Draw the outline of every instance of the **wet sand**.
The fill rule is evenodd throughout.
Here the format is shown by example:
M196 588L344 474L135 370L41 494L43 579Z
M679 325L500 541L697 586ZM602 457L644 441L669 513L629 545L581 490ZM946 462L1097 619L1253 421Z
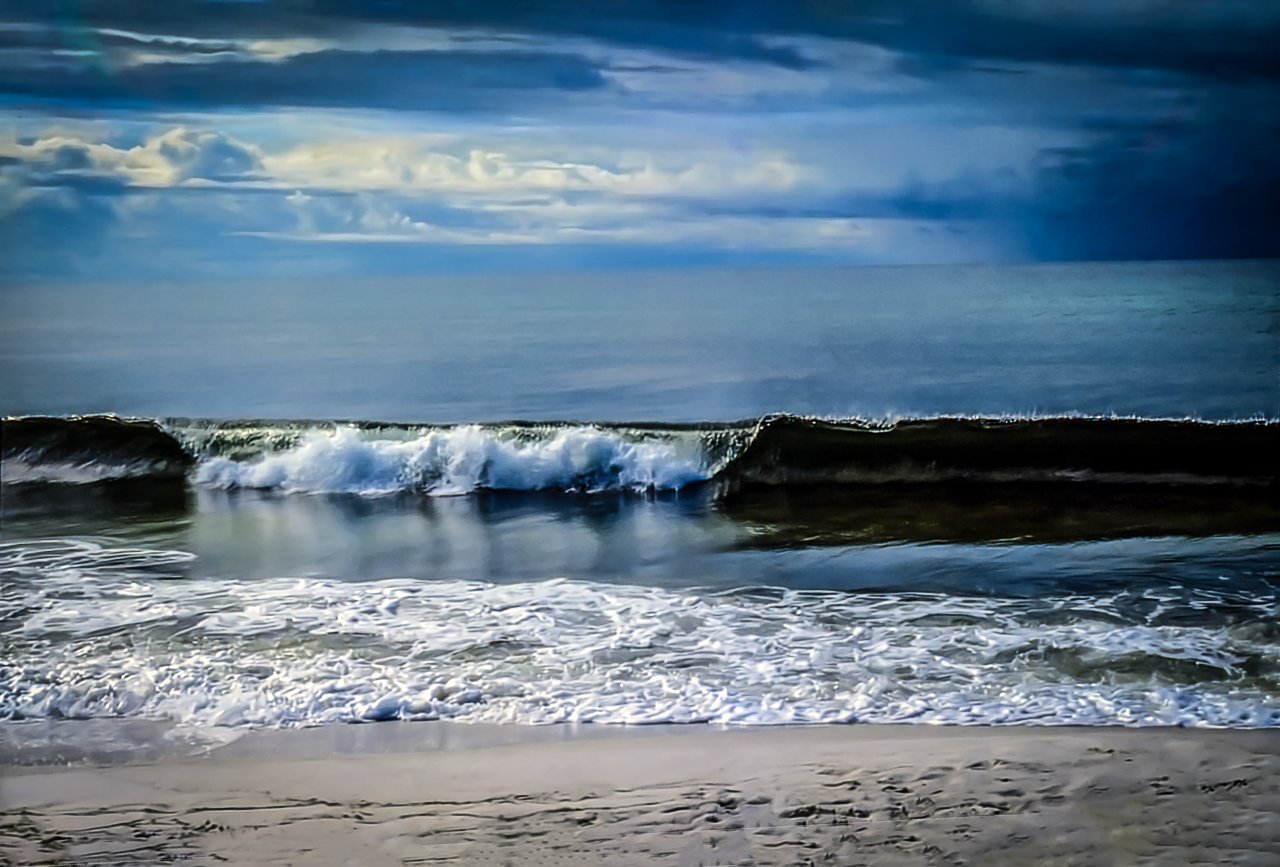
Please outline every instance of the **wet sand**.
M884 726L717 730L709 728L512 727L390 723L251 735L201 754L101 766L4 766L0 857L14 864L426 864L529 865L1080 864L1273 864L1280 847L1280 732L1170 729L964 728Z

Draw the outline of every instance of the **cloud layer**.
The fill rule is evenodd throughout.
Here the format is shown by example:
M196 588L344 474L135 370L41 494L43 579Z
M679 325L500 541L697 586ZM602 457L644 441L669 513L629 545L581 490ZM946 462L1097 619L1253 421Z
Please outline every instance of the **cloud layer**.
M994 0L672 4L651 0L581 3L219 2L166 3L89 0L71 7L13 0L0 7L0 229L11 274L30 276L166 267L162 249L177 263L236 260L250 270L319 246L353 271L416 260L424 266L484 255L492 263L536 247L556 265L762 258L886 262L1083 258L1271 257L1280 253L1280 157L1273 145L1280 130L1280 8L1269 2Z

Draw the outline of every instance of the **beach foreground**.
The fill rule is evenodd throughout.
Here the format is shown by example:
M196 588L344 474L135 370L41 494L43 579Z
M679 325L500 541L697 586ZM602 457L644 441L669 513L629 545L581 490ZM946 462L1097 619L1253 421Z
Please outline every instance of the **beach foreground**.
M847 726L727 730L695 727L513 727L418 723L253 733L199 756L110 765L4 766L0 857L17 864L493 864L497 865L654 864L1271 864L1280 846L1280 734L1269 730Z

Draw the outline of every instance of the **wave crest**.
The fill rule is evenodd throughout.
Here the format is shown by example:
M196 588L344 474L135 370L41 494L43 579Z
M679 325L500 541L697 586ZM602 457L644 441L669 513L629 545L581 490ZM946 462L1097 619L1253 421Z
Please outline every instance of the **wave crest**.
M715 470L707 466L705 453L695 438L627 438L619 433L588 426L558 429L546 437L532 438L516 433L470 425L429 431L407 442L366 438L355 427L341 427L331 432L312 431L294 447L244 462L216 456L201 463L196 472L196 482L217 487L267 488L303 492L379 494L411 490L437 495L458 495L481 489L514 490L557 490L591 492L615 489L646 490L674 490L709 479Z

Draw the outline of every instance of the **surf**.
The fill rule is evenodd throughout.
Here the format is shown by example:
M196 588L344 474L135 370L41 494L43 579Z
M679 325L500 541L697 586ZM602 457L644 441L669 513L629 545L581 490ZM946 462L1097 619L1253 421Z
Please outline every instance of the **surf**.
M1217 421L1104 417L937 417L890 420L831 420L776 414L755 420L682 425L564 422L513 422L432 426L368 421L299 421L118 418L114 416L17 417L0 420L2 476L10 484L86 483L131 478L183 478L198 486L377 496L405 492L447 497L483 491L676 492L710 485L722 493L757 486L1058 483L1274 486L1280 477L1280 424L1273 420Z

